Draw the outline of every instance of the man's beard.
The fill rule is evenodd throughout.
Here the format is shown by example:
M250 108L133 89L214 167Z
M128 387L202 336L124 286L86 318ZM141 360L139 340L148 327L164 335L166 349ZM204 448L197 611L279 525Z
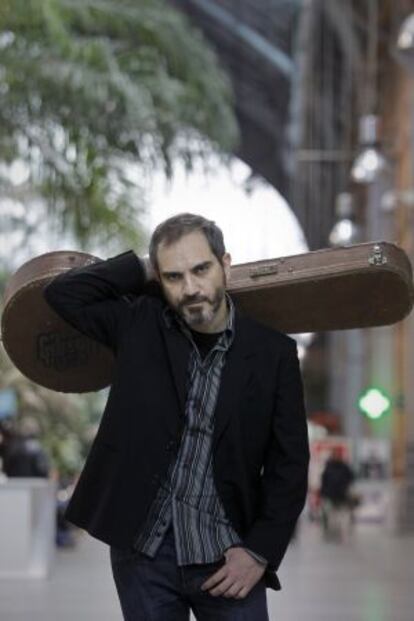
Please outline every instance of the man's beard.
M196 329L198 327L207 325L211 323L217 314L225 296L225 289L224 285L216 288L215 292L211 298L204 296L187 296L176 306L176 310L190 328ZM199 306L190 306L190 303L194 303L197 302L203 302L203 304Z

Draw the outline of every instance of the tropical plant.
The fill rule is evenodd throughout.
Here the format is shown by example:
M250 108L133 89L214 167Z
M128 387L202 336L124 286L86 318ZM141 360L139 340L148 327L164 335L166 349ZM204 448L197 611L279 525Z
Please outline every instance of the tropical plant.
M170 175L173 161L178 158L190 166L195 158L203 157L214 149L229 151L237 139L237 128L232 109L229 84L212 51L184 15L162 0L0 0L0 170L1 198L8 197L13 202L3 203L3 215L9 209L9 231L24 226L28 236L36 233L40 218L46 217L51 230L72 232L82 249L93 241L105 244L110 237L117 236L125 243L139 244L136 210L145 205L146 184L153 171L160 168Z

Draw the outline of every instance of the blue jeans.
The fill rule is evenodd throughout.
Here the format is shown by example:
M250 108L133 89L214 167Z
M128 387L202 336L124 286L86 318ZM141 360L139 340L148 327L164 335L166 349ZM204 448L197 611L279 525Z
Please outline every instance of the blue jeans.
M227 598L223 596L213 596L207 591L201 591L201 585L225 562L224 558L217 562L200 565L177 566L173 529L169 528L155 558L151 558L138 552L111 547L110 553L112 570L125 621L189 621L191 609L197 621L269 621L267 606L265 582L263 578L258 582L244 599Z

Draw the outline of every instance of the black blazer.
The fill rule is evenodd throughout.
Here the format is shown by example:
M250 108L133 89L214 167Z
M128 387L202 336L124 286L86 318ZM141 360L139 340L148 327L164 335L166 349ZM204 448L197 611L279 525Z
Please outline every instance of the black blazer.
M161 480L177 453L184 424L185 383L190 347L186 338L173 327L169 328L164 321L162 297L145 293L145 277L142 264L132 250L110 259L62 273L45 287L44 295L51 307L69 323L80 331L112 349L116 358L113 380L101 423L67 511L67 518L104 542L121 547L130 546L142 527ZM270 561L265 576L267 587L279 589L280 585L275 572L283 557L306 496L309 453L301 376L294 339L264 326L236 312L235 337L224 366L215 415L213 442L213 469L216 488L227 515L246 546Z

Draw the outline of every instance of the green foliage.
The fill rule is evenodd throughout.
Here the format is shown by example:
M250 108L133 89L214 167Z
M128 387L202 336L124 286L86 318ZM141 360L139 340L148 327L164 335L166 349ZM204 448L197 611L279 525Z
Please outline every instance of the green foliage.
M7 167L0 167L0 185L3 197L8 196L33 209L33 200L39 197L47 206L48 222L58 231L71 231L84 249L91 240L103 243L117 235L127 244L138 244L137 210L145 205L145 184L155 168L162 167L167 175L171 174L173 160L180 157L190 167L194 159L210 152L212 148L230 151L237 139L237 129L232 110L229 83L219 67L215 56L185 17L162 0L0 0L0 161L10 164L17 159L25 162L29 174L23 189L12 184ZM22 216L21 225L28 219Z

